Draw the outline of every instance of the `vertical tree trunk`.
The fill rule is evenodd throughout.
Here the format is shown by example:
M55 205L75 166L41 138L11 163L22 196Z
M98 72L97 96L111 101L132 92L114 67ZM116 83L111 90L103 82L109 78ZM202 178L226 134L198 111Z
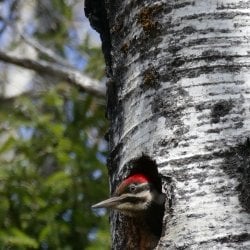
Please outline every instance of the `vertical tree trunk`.
M250 249L250 144L249 140L250 134L250 45L249 41L250 25L250 2L237 0L159 1L106 0L106 7L111 40L110 79L108 85L108 116L111 122L109 135L110 153L109 167L112 191L128 171L128 162L145 154L157 161L159 173L170 176L175 184L174 194L175 199L171 214L164 217L164 226L162 236L156 249ZM138 225L130 219L115 212L111 214L113 249L139 249Z

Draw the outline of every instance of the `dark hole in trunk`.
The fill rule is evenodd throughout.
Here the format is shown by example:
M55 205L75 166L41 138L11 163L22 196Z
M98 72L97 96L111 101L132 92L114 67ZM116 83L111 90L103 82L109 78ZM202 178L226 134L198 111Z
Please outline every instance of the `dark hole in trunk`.
M162 204L156 203L153 202L149 207L149 208L144 215L143 218L136 218L132 222L139 232L146 235L145 237L141 236L144 242L139 245L144 244L150 246L155 247L158 243L162 233L164 212L165 212L165 204L167 197L162 191L162 176L158 172L157 164L155 160L146 155L142 155L141 157L134 159L130 161L126 164L126 168L128 176L136 174L143 174L150 178L152 185L157 192L162 198ZM152 234L151 237L146 234ZM152 241L147 243L146 241ZM148 249L154 249L149 247ZM147 230L150 232L145 232ZM167 203L170 204L170 201Z

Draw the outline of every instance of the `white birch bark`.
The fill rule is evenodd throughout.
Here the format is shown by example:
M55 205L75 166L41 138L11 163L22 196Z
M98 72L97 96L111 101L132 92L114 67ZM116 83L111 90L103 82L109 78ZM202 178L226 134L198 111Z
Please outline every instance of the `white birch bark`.
M173 214L167 219L157 249L250 249L250 144L247 139L250 135L250 35L250 0L203 0L195 1L189 0L173 1L147 0L143 1L125 0L110 1L107 6L112 45L112 74L108 91L108 115L111 121L110 137L110 161L109 166L112 190L124 176L126 163L144 153L157 160L159 172L172 177L175 182ZM136 232L126 218L114 212L111 216L113 249L131 249L130 241L136 240Z

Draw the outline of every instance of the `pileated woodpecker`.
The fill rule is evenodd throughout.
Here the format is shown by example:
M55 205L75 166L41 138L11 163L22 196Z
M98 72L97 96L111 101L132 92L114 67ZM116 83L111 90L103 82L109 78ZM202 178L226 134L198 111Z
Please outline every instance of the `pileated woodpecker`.
M164 211L165 195L160 192L151 181L149 177L143 174L137 174L130 176L126 179L119 185L115 191L114 195L110 198L92 206L94 208L109 208L117 210L129 216L135 217L139 219L138 222L141 223L141 227L144 231L143 239L148 236L144 235L149 233L154 235L158 242L161 235L162 226L162 222ZM145 247L140 249L146 249Z

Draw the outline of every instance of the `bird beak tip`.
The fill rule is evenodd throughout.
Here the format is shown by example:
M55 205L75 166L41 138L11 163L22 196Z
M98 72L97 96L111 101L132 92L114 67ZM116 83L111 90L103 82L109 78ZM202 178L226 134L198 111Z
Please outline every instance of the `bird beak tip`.
M109 206L109 201L108 203L105 199L104 201L102 201L98 203L91 206L91 207L95 209L98 208L105 208L109 207L108 204Z
M119 198L117 197L112 197L108 199L100 202L96 204L92 205L92 208L114 208L117 203L118 200L119 202Z
M94 209L97 208L102 208L97 204L95 204L90 207Z

